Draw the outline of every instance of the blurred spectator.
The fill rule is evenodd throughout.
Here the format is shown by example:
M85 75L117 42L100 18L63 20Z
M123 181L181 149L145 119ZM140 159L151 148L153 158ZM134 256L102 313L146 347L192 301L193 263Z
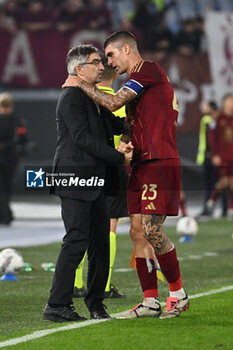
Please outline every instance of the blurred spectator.
M5 3L1 8L0 14L1 18L0 20L1 24L0 23L1 29L6 30L13 34L17 31L16 19L19 12L19 7L17 3L17 0L10 0L6 2Z
M215 8L214 4L215 0L196 0L195 5L196 11L196 15L201 17L203 18L205 16L206 12L207 11L216 9Z
M181 21L179 12L176 5L176 2L172 0L163 0L167 5L167 9L165 15L165 21L168 28L173 34L174 35L178 33L181 28Z
M217 178L216 179L215 167L213 166L211 158L212 158L211 150L212 138L212 131L216 125L216 120L220 112L219 111L217 105L215 101L203 101L200 108L202 116L200 121L199 140L198 151L196 160L197 164L203 166L205 191L204 206L203 210L200 216L208 215L208 211L206 211L206 204L208 200L209 200Z
M90 0L90 2L85 11L84 16L85 29L96 30L104 30L108 32L112 32L112 26L111 13L104 0Z
M15 34L17 29L14 19L11 19L13 18L7 16L6 12L2 9L0 9L0 29L3 30L7 31L12 34Z
M164 1L158 0L135 0L135 11L132 15L133 23L135 27L140 29L145 42L145 49L158 51L163 56L164 53L170 52L170 48L173 43L173 36L172 32L168 29L166 21L166 14L169 10L175 6L175 1L171 0Z
M110 8L112 15L113 28L117 30L122 20L129 17L130 14L134 13L135 3L134 5L134 0L108 0L107 3L109 8Z
M144 42L141 31L133 25L132 20L128 18L123 18L120 23L120 27L116 29L119 31L128 31L130 32L136 37L138 45L139 50L143 50L144 48Z
M20 11L20 13L18 17L19 27L28 31L34 32L37 31L41 31L46 30L52 27L52 14L49 10L43 3L41 0L31 0L28 5L27 9L23 10Z
M31 1L32 0L16 0L16 2L19 7L19 8L23 9L27 9Z
M155 21L151 29L151 36L147 39L149 39L147 43L147 49L152 50L156 53L155 54L154 59L158 62L160 62L171 53L174 49L175 40L173 35L171 31L166 27L165 16L162 14L156 23Z
M176 45L179 53L185 56L189 56L192 55L198 51L200 47L201 34L196 28L194 18L190 18L183 21L182 26L182 28L178 34L176 40Z
M181 19L181 21L186 21L187 19L195 17L196 13L195 2L196 0L176 0L176 4L177 10Z
M17 164L19 157L22 153L26 144L27 140L26 135L26 129L22 125L19 119L15 116L14 111L14 107L13 98L10 94L6 93L1 93L0 96L0 200L0 224L10 224L13 219L13 215L9 205L10 198L12 190L12 185Z
M229 216L233 217L233 94L231 93L223 97L223 107L221 112L218 117L216 122L216 126L212 134L212 162L216 168L218 180L215 186L210 199L207 202L206 207L206 211L211 215L213 211L216 202L219 196L225 189L229 187L230 191L229 212L228 210Z
M46 5L49 9L53 11L54 10L55 10L63 4L64 0L46 0Z
M207 51L207 41L205 33L204 18L198 15L194 18L194 24L197 35L199 37L200 45L199 49L202 51Z
M231 0L212 0L214 4L214 9L218 11L222 11L229 12L233 11L233 1Z
M77 30L81 29L83 25L83 21L84 5L82 0L66 0L55 13L55 15L56 29L60 32L64 32L62 33L68 32L73 30Z
M140 29L141 32L145 40L152 37L150 32L151 28L156 20L156 7L152 0L135 0L135 12L133 15L133 23L136 28Z
M174 0L176 1L170 0L163 0L163 3L167 5L173 3L174 6L169 7L166 13L166 21L167 25L171 31L175 34L180 30L181 26L181 22L190 18L193 18L197 16L204 18L207 10L220 11L224 11L229 12L233 11L233 0Z

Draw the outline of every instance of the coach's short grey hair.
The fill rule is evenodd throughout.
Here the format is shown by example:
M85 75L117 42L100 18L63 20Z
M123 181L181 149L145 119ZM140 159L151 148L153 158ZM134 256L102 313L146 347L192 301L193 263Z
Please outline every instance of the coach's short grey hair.
M87 61L89 57L92 53L98 53L98 49L92 45L90 44L80 44L70 50L67 55L66 61L68 73L70 75L77 75L77 74L75 69L76 65L87 62Z

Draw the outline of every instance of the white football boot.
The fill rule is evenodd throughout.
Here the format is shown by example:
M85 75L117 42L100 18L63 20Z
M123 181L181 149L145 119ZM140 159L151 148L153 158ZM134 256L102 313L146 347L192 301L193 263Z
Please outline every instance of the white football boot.
M186 295L184 298L180 299L175 298L173 297L169 297L167 298L166 307L162 312L160 316L161 319L177 317L184 311L189 308L189 300L187 294Z
M139 304L134 308L118 316L117 315L117 319L132 319L146 317L152 317L157 318L161 315L162 309L161 311L161 306L159 302L156 298L153 298L153 302L147 303L144 300L143 303Z

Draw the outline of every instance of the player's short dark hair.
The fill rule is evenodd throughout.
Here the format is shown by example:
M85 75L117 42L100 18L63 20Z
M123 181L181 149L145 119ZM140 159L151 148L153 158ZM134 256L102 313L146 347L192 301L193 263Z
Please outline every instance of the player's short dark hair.
M115 72L115 68L109 65L108 66L108 61L106 57L103 53L100 53L100 56L102 61L103 67L104 65L103 78L101 79L106 80L112 80L114 76Z
M209 107L214 110L218 110L218 107L216 102L212 100L210 101L208 101Z
M134 48L138 49L137 48L137 42L135 36L131 33L127 31L119 31L113 33L109 36L106 39L103 46L105 50L105 48L110 44L115 43L120 43L121 48L124 44L128 44Z
M226 93L222 98L222 101L225 101L227 98L232 97L233 97L233 93L229 92L230 93Z
M82 63L86 62L91 54L94 53L98 52L98 49L92 45L90 44L80 44L70 49L67 55L66 61L68 73L72 75L76 75L75 66Z

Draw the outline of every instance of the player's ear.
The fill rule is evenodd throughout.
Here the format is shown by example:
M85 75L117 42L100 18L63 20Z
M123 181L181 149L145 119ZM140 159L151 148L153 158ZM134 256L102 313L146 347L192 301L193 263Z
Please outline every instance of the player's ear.
M127 56L130 52L130 46L128 44L124 44L123 49L124 52Z

